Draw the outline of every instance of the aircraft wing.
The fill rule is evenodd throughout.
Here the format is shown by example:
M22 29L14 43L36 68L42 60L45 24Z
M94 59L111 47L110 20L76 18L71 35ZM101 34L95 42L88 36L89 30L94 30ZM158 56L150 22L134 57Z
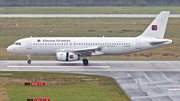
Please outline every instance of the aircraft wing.
M87 47L83 48L78 48L70 49L72 48L66 49L59 49L54 52L71 52L79 54L84 54L88 56L92 56L105 54L101 51L102 49L102 47Z

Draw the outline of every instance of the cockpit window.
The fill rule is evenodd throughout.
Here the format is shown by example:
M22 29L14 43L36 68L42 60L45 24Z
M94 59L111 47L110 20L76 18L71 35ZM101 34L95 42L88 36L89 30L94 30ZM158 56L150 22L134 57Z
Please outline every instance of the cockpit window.
M14 45L21 45L21 43L19 42L15 42Z

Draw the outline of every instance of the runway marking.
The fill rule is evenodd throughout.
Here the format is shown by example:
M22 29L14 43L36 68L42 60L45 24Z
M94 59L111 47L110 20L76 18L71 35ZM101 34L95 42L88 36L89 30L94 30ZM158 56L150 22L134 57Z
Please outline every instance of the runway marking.
M167 89L170 90L180 90L180 89Z
M13 74L0 74L1 75L15 75Z
M27 68L28 67L37 67L38 68L42 67L45 68L43 67L48 68L52 67L61 68L68 68L72 67L70 68L77 67L81 67L88 68L86 67L91 68L110 68L110 66L6 66L8 67L12 67L16 68L21 67L19 68L23 67Z

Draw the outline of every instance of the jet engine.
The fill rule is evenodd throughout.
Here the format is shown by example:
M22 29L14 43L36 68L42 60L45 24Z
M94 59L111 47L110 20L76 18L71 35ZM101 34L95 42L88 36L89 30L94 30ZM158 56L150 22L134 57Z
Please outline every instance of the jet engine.
M68 52L57 52L56 55L57 61L75 61L79 60L79 55L74 53Z

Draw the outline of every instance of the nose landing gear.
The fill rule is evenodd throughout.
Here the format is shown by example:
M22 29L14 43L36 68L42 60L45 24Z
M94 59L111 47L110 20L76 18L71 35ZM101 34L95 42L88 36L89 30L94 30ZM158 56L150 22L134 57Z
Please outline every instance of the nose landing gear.
M30 64L31 64L31 55L27 55L28 59L27 63Z

